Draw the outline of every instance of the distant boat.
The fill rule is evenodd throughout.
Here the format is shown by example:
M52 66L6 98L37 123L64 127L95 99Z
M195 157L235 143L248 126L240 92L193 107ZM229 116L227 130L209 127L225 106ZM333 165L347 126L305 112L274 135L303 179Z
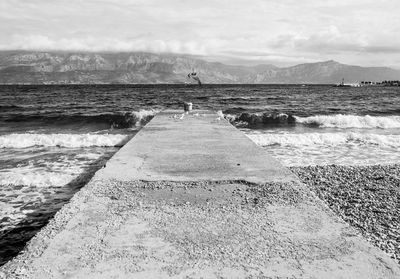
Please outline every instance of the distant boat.
M362 85L359 83L344 83L344 78L343 78L341 83L334 85L337 87L359 87Z
M336 83L336 87L352 87L349 85L344 83L344 79L343 77L341 83L337 84Z

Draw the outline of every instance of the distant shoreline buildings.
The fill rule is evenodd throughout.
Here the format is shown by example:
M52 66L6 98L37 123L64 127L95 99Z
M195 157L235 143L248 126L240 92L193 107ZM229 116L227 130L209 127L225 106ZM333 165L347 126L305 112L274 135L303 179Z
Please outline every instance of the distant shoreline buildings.
M362 81L360 82L360 86L400 86L400 81L398 80L386 80L384 81L378 82L366 81Z
M336 84L336 87L356 87L375 86L384 86L382 87L388 86L395 87L400 86L400 81L398 80L385 80L380 82L370 81L364 81L352 83L346 83L345 84L344 79L342 79L342 82L338 84Z

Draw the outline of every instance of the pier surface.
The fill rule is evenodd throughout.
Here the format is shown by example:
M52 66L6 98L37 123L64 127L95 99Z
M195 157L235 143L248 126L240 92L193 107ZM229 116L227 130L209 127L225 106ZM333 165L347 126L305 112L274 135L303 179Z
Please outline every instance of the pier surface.
M166 111L159 114L119 151L57 214L54 219L31 240L22 254L0 268L0 278L400 278L400 267L384 253L367 242L335 215L287 169L248 139L245 135L213 112L201 111L185 114L175 111Z

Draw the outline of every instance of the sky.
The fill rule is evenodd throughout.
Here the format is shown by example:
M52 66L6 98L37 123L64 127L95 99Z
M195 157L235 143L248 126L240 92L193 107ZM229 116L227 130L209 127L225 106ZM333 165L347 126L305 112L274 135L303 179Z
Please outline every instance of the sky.
M230 64L259 64L270 63L279 66L288 66L303 63L332 60L347 64L366 66L385 66L400 68L400 1L396 0L229 0L28 0L0 0L0 50L46 50L83 51L141 51L161 53L166 52L171 53L199 55L209 60L218 61Z

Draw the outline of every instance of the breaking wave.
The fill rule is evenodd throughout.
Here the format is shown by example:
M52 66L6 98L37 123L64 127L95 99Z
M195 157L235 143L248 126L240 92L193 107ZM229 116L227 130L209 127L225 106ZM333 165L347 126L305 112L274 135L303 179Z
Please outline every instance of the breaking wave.
M22 114L18 113L7 116L4 120L10 122L38 121L62 124L73 124L82 123L86 124L95 123L104 124L113 128L121 129L142 126L151 120L159 111L151 109L147 110L143 110L128 112L86 114L48 114L44 113L38 114Z
M240 123L238 124L245 123L251 127L265 126L278 125L293 125L295 122L295 118L291 115L286 114L282 113L242 113L239 115L233 115L224 113L224 117L232 123Z
M35 146L52 147L80 148L83 147L107 147L122 146L128 138L126 135L116 134L32 134L24 133L22 134L11 134L0 136L0 148L26 148Z
M400 116L373 116L365 115L367 116L347 115L340 114L334 115L320 115L305 117L299 117L294 115L282 113L242 113L238 115L224 114L224 117L234 124L240 124L244 123L250 127L255 127L264 126L264 127L277 125L280 126L287 126L302 125L326 128L352 128L369 129L378 128L383 129L400 128Z
M287 134L248 134L247 136L258 145L263 146L272 146L276 145L281 146L292 146L296 147L318 145L324 145L333 146L346 144L349 145L371 145L389 147L400 147L400 135L390 135L368 134L364 134L352 132L347 133L315 133L293 134L285 133Z
M297 123L313 125L330 128L330 127L337 128L380 128L385 129L396 128L400 128L400 116L388 116L384 117L378 116L373 116L365 115L367 116L345 115L339 114L337 115L320 115L308 117L295 117Z
M135 126L141 126L145 124L151 120L158 112L159 114L159 110L155 110L152 109L148 110L143 110L135 111L131 112L131 114L135 124Z

